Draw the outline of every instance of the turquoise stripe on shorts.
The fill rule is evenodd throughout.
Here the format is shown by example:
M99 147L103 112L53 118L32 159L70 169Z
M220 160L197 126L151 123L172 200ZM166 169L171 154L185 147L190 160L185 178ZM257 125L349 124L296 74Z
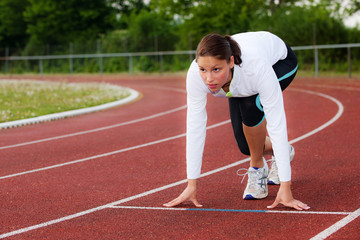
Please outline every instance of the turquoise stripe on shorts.
M298 65L296 65L296 67L290 72L286 74L278 79L280 81L287 78L292 75L297 71L298 67Z
M291 71L278 79L279 83L282 79L283 80L289 77L294 74L297 70L298 69L298 65L296 65L296 67ZM259 110L263 112L263 109L260 102L260 99L259 94L256 99L256 106L257 106Z

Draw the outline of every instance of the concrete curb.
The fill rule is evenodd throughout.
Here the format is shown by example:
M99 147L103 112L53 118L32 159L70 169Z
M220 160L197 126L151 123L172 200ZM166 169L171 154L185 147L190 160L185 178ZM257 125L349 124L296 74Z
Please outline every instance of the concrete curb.
M92 107L73 110L57 113L45 115L37 117L20 120L12 121L8 122L0 123L0 129L12 128L17 127L49 121L66 118L69 117L73 117L78 115L90 113L103 110L114 107L118 106L123 105L130 102L135 100L140 96L139 92L129 88L123 88L130 92L130 96L120 100Z

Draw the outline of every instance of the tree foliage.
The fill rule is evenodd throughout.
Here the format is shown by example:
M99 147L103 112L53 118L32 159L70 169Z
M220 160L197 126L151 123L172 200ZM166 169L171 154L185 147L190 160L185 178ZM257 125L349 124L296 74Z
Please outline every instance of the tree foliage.
M348 0L349 4L344 7L341 0L173 0L37 0L0 0L0 49L6 47L14 47L29 49L36 45L65 45L68 50L70 42L103 41L108 49L120 49L110 45L113 39L115 44L122 45L124 51L136 51L181 50L194 49L201 38L206 34L212 32L217 32L221 34L231 34L248 31L263 30L271 31L282 37L291 45L300 45L319 44L342 43L353 41L359 41L359 28L350 29L345 26L342 19L360 10L359 0ZM115 36L120 39L114 41Z
M201 0L190 9L189 14L184 20L183 24L180 25L179 30L179 35L181 38L181 42L179 42L179 47L184 48L188 46L193 48L206 33L215 32L222 34L232 34L240 32L248 31L250 28L251 21L261 15L264 8L264 1L256 0L225 0L221 1Z
M112 9L102 0L94 0L90 1L84 0L59 0L55 1L51 0L28 0L30 4L23 13L25 22L27 23L27 32L33 40L43 43L55 44L73 41L77 39L95 39L99 37L99 35L104 33L111 28L111 15Z
M30 4L26 1L20 0L1 0L0 3L0 44L11 47L25 46L28 36L26 32L27 28L22 14L26 8Z
M141 10L140 14L132 13L129 19L129 25L128 36L132 42L131 51L153 51L168 50L172 50L172 46L175 41L175 37L171 30L172 27L170 23L162 18L158 14L145 10Z
M348 41L346 28L342 22L328 16L329 13L326 9L317 7L316 11L313 10L314 7L310 6L311 7L292 7L285 10L281 9L275 10L271 16L265 16L254 21L251 26L251 30L269 30L282 38L291 45L303 45L324 44L348 43Z

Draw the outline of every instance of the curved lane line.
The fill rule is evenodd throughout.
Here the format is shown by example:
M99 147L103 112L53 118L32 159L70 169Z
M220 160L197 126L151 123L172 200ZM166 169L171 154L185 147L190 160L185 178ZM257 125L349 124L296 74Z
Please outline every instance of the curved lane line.
M3 176L0 177L0 180L32 173L38 172L65 166L82 162L88 161L94 159L108 156L140 148L145 147L164 142L176 139L187 135L184 133L178 135L158 140L135 146L113 151L76 160L50 166L31 170L12 174ZM306 90L296 89L296 91L304 92L310 94L317 95L328 99L336 103L339 109L336 115L329 121L317 128L293 140L289 141L291 144L301 140L310 136L322 130L326 127L330 125L338 119L342 115L344 108L342 104L336 99L330 96L324 94ZM205 173L207 175L209 175L235 166L250 160L250 158L247 158L228 165ZM230 119L222 122L207 127L208 130L217 127L221 126L225 124L230 123Z
M343 113L344 109L344 107L340 101L339 101L335 98L328 95L312 91L299 89L291 89L294 91L302 92L310 94L317 95L321 97L326 98L336 103L338 107L338 111L334 117L329 121L317 128L297 138L290 141L288 142L291 144L306 138L322 130L330 125L340 118L340 117Z
M86 134L105 130L135 123L151 119L162 116L178 111L185 109L188 105L183 105L183 106L173 109L155 114L145 117L117 124L107 126L93 129L91 130L82 131L69 134L61 135L32 141L15 144L11 145L3 146L0 147L0 150L17 147L44 142L70 137ZM186 91L182 89L167 87L153 87L145 86L145 88L154 88L164 90L168 90L177 92L186 93Z
M42 171L52 169L69 165L87 161L116 154L124 152L141 148L168 141L172 140L186 136L185 132L184 134L181 134L166 138L146 143L130 147L109 152L80 159L72 161L41 168L31 170L13 174L0 177L0 180L9 178L23 175ZM230 120L226 120L226 121L221 122L208 127L208 128L212 128L220 126L226 124L230 122Z
M0 147L0 150L28 145L33 144L50 141L70 137L86 134L96 132L127 125L147 120L162 116L178 111L185 109L187 106L186 105L166 111L158 113L138 119L132 120L125 122L107 126L93 129L89 130L72 133L53 137L36 140L12 145L4 146Z
M23 228L17 230L2 234L0 234L0 239L11 236L23 233L51 225L69 220L92 213L98 211L113 207L117 205L131 201L139 198L159 192L185 183L187 182L187 178L179 181L141 193L110 203L70 215L60 218L52 220L35 225ZM344 108L340 101L330 96L320 93L298 89L302 91L320 96L325 96L336 103L338 107L338 111L336 115L326 123L310 132L313 134L307 135L308 137L322 130L322 126L324 125L328 126L339 118L343 112ZM251 158L246 158L248 159L241 160L237 162L209 172L202 174L201 177L207 176L214 173L230 168L229 166L233 167L249 160ZM291 141L294 142L292 143L305 139L300 137ZM229 120L223 122L224 124L229 122ZM181 136L185 136L185 134L181 134ZM165 142L160 140L158 141Z

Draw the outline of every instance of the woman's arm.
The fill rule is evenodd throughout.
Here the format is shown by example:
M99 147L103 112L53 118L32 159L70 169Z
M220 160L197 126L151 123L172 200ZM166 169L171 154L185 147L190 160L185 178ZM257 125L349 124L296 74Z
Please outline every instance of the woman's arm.
M195 179L200 178L203 153L205 141L206 133L207 115L206 111L207 95L207 89L201 78L196 62L193 62L188 72L186 81L187 95L187 116L186 139L186 160L188 184L184 191L175 199L165 204L166 207L173 207L185 201L192 201L196 207L201 207L203 206L197 202L196 195L197 190L196 186L197 180Z
M282 93L276 76L271 66L264 66L264 79L259 83L260 95L260 100L263 106L264 111L267 123L267 129L270 137L275 158L278 169L278 172L280 180L280 187L276 199L273 204L267 208L274 208L280 203L286 206L294 208L298 210L306 210L311 208L306 204L293 198L291 187L291 171L289 151L289 146L287 134L287 126Z
M194 62L191 66L188 72L186 80L187 98L187 110L186 133L186 154L187 176L188 179L196 179L200 177L203 153L205 142L206 135L207 115L206 109L207 99L207 92L208 90L201 77L199 71L197 64Z

